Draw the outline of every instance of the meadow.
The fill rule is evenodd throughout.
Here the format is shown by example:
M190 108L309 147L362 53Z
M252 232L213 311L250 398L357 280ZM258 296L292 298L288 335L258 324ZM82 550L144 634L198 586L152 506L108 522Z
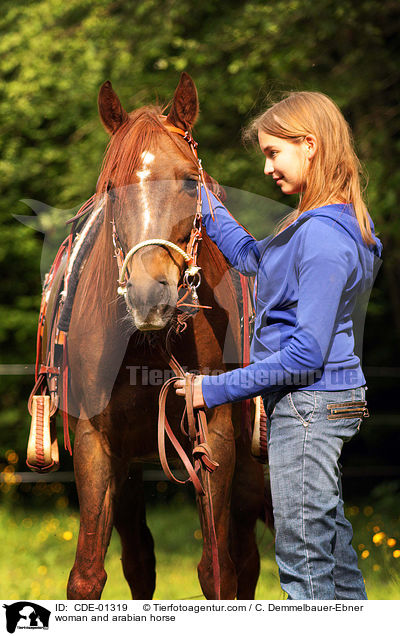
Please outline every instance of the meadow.
M15 486L2 484L2 497L0 509L0 539L3 557L0 566L0 598L5 600L32 599L64 599L68 575L73 563L79 525L79 516L75 505L71 504L63 484L36 484L23 504ZM201 555L202 536L195 506L185 492L179 492L166 501L148 505L148 522L155 540L157 567L157 582L155 599L204 599L197 578L196 567ZM345 509L354 526L354 546L359 555L359 561L366 583L369 599L400 600L400 520L397 499L397 484L388 483L378 487L368 500L351 504ZM285 596L280 588L273 548L273 534L260 522L257 527L257 539L261 556L261 573L256 594L258 600L283 600ZM114 531L106 560L108 578L102 599L130 599L130 592L122 574L119 537Z

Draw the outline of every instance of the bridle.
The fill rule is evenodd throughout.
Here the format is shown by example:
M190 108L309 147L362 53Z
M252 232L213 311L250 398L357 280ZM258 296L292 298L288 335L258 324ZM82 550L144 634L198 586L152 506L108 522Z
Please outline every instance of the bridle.
M114 252L117 261L119 273L118 282L118 294L126 298L128 279L128 266L134 254L144 247L154 245L167 247L175 251L183 257L186 264L186 268L183 274L183 282L178 289L178 293L183 286L187 291L184 296L179 298L176 306L179 310L182 306L192 307L190 315L194 313L200 308L211 308L211 307L199 305L197 290L201 282L200 268L197 263L197 256L199 243L202 239L202 202L201 185L204 188L213 220L214 220L213 210L205 178L201 160L198 156L197 151L198 144L194 140L189 130L185 131L166 122L166 116L162 116L164 126L169 132L180 135L187 141L196 161L198 173L197 196L196 211L194 216L192 228L186 251L170 241L160 238L148 239L136 244L125 254L117 232L114 215L111 222ZM185 303L184 301L190 292L192 303ZM178 318L178 323L183 326L183 331L186 327L186 323Z
M198 496L205 497L205 505L206 525L209 530L215 592L216 598L220 600L220 569L216 530L211 492L210 475L219 465L212 458L211 448L208 443L208 432L207 421L204 409L193 409L193 394L195 377L193 373L185 373L183 369L172 353L169 341L172 326L168 332L164 347L158 346L159 353L175 374L163 384L159 397L158 434L158 445L161 464L166 475L170 480L180 483L192 482ZM202 201L201 186L203 186L207 197L213 220L214 216L202 165L197 153L197 145L189 130L184 131L167 123L164 115L163 125L169 132L178 134L186 140L196 160L198 175L196 211L194 216L192 229L186 251L170 241L159 238L145 240L135 245L125 254L117 232L114 215L112 219L112 233L114 248L114 255L117 260L119 273L118 284L118 294L125 298L129 279L128 266L134 254L144 247L154 245L169 247L185 259L186 269L183 274L183 283L179 286L177 308L184 306L192 308L190 312L183 313L177 317L176 331L184 331L187 326L186 319L201 308L212 308L199 304L197 289L201 282L200 268L197 262L198 247L202 237ZM186 403L181 422L182 433L190 440L192 448L192 462L175 436L167 418L166 409L167 394L177 378L184 378ZM185 482L177 479L171 471L168 463L165 445L165 436L167 436L187 470L188 478ZM179 291L183 286L187 290L184 296L179 299ZM187 294L191 295L192 303L184 303ZM185 413L188 421L188 430L184 428ZM199 476L200 470L203 474L203 480Z

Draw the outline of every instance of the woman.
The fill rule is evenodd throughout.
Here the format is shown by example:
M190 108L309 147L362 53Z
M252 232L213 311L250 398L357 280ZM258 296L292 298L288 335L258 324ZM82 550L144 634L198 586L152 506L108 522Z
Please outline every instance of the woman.
M339 466L342 445L357 432L363 416L367 415L365 396L365 381L355 349L352 317L357 301L372 287L382 246L374 234L374 227L362 198L359 176L359 163L354 151L349 128L337 106L325 95L311 92L297 92L290 95L270 108L251 124L247 134L257 133L259 145L265 157L264 173L272 178L284 194L299 194L299 205L283 222L274 236L257 242L213 196L215 223L212 219L204 197L204 221L207 232L235 268L247 275L257 275L256 320L251 350L251 365L216 376L198 376L195 388L194 405L212 407L262 394L268 420L268 445L271 487L276 535L275 549L282 587L290 599L367 599L364 584L352 543L352 527L344 515ZM184 395L183 380L175 383L177 395Z

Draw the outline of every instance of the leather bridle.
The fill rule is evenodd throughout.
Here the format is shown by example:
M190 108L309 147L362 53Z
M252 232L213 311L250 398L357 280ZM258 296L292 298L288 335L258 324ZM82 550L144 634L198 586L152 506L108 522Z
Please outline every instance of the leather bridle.
M201 282L200 268L197 263L198 244L202 239L202 202L201 185L204 188L213 220L214 220L213 210L206 183L202 163L197 154L197 145L188 129L184 131L163 121L163 125L169 132L180 135L187 141L196 161L198 173L197 198L196 208L190 237L187 246L186 251L170 241L161 238L157 238L145 240L135 245L125 254L117 232L114 215L112 219L112 232L114 248L114 254L117 260L119 273L118 284L118 294L125 297L127 292L127 284L129 279L128 266L133 256L141 249L146 246L155 245L168 247L181 255L186 263L186 269L183 274L183 282L179 289L183 287L191 294L192 304L182 302L186 299L187 294L178 300L177 309L184 305L193 307L197 310L201 307L205 308L209 307L199 305L197 290ZM166 116L162 116L165 121Z

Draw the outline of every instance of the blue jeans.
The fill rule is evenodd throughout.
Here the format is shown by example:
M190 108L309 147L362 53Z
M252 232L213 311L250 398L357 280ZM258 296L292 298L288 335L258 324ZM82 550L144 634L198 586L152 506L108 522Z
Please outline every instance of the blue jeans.
M275 548L282 589L288 594L288 599L367 599L362 575L358 567L357 555L351 544L353 534L351 525L344 515L339 460L344 442L350 440L359 429L361 418L327 419L328 411L326 404L365 400L365 387L338 391L298 391L288 392L287 388L263 396L265 410L268 417L268 446L270 477L275 528Z

